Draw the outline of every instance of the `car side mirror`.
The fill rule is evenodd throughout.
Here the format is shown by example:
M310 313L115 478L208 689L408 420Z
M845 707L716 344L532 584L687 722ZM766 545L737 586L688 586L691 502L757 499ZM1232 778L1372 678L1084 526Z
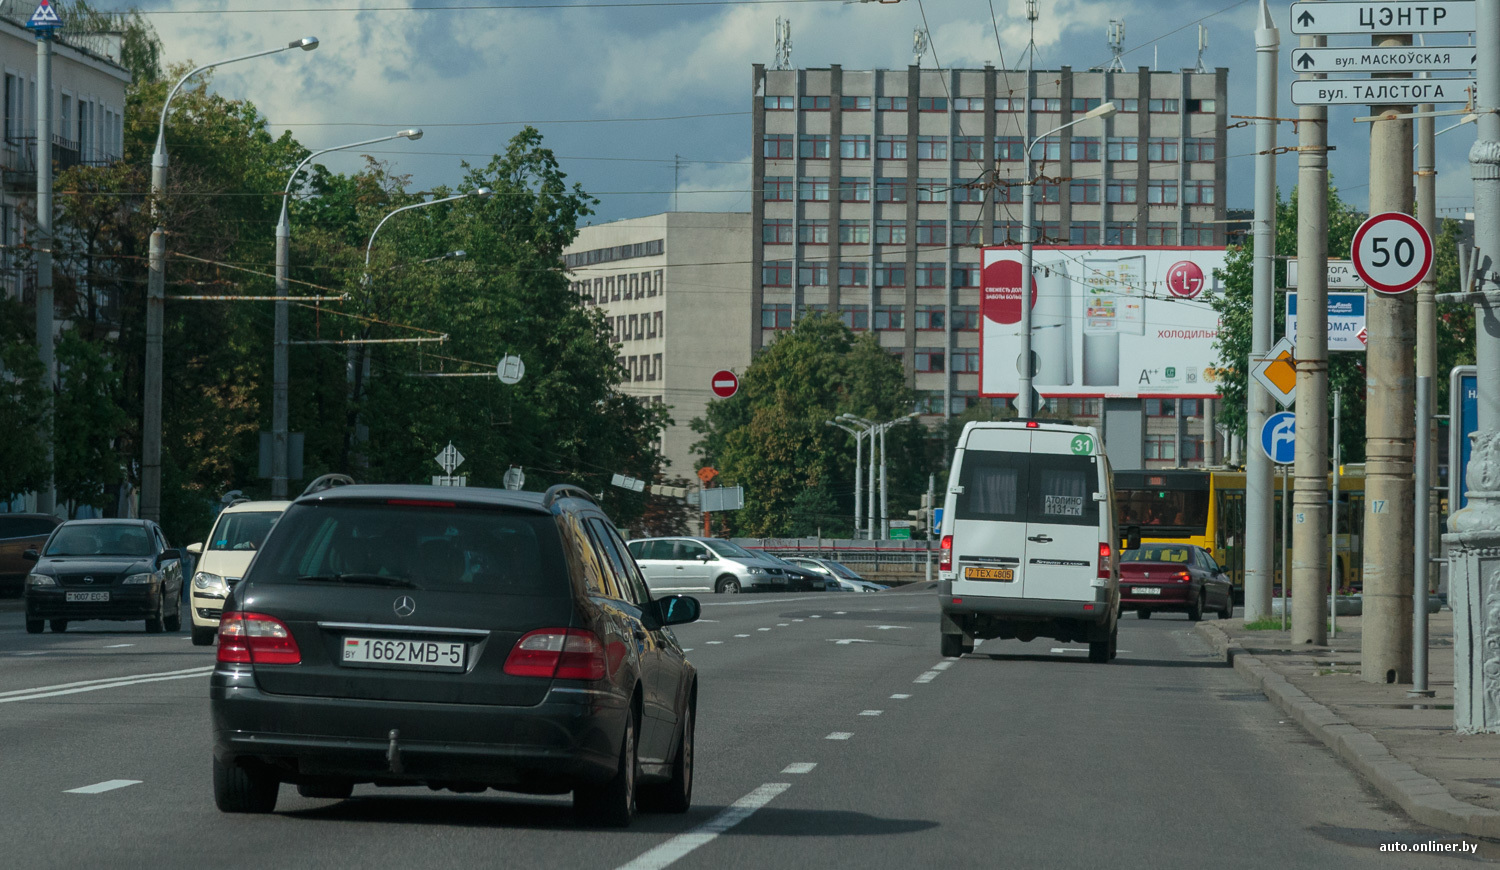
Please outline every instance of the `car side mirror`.
M33 562L37 562L40 557L39 551L33 548L34 549L27 549L21 554L24 561Z
M157 560L159 564L171 561L181 561L181 551L175 548L169 548L162 551Z
M1125 536L1122 542L1122 550L1132 550L1139 549L1141 545L1141 535L1139 526L1132 525L1126 527Z
M701 604L694 598L684 595L673 595L653 600L643 609L644 621L648 623L648 627L654 629L667 626L690 623L695 621L701 616Z
M711 560L712 556L705 553L701 553L696 556L695 559L701 562L707 562Z
M203 543L200 542L196 543L192 543L186 546L186 552L195 556L201 555L203 551Z

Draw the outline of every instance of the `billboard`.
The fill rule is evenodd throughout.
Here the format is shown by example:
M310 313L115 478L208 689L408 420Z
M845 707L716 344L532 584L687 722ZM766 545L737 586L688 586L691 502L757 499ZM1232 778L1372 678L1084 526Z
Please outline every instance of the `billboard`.
M1214 346L1220 320L1208 299L1223 288L1213 274L1225 264L1225 249L1194 247L1037 247L1033 251L1033 278L1030 289L1035 387L1044 397L1067 396L1125 398L1149 396L1215 397L1218 354ZM983 249L980 312L980 395L1006 398L1017 393L1020 379L1021 253L1019 248L995 247Z

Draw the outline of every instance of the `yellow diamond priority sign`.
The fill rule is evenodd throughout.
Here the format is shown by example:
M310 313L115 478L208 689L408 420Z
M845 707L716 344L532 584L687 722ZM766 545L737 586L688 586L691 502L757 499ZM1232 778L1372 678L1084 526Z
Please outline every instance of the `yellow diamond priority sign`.
M1250 363L1250 375L1277 400L1282 407L1290 407L1295 400L1296 386L1296 360L1293 355L1294 345L1289 338L1283 338L1265 354L1259 357L1252 356Z

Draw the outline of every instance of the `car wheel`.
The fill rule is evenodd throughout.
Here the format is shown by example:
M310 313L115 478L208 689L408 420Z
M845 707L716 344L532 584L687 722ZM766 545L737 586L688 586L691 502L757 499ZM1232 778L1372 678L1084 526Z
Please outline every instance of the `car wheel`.
M34 634L38 634L43 632L45 628L45 620L35 619L37 620L27 619L25 623L27 633Z
M248 767L233 763L224 763L216 757L213 762L213 783L215 802L218 809L225 813L269 813L275 810L280 782L271 772L259 767Z
M1138 618L1143 620L1151 618L1151 612L1145 609L1137 611Z
M664 783L640 786L638 805L643 812L684 813L690 808L693 783L695 704L690 702L684 713L682 721L682 731L678 752L672 767L672 778Z
M352 782L345 780L329 780L298 784L297 789L299 795L305 798L342 800L351 797L354 786Z
M574 811L584 821L610 827L625 827L629 825L635 812L635 778L637 762L634 714L627 716L618 767L615 775L606 783L581 786L574 790Z
M55 633L62 633L66 631L69 624L69 620L59 619L54 619L50 621L51 631Z
M165 601L159 598L156 603L155 613L145 619L145 631L148 633L162 633L165 629L164 613L165 607Z
M1205 593L1201 592L1190 607L1187 614L1190 621L1196 622L1202 619L1205 607Z
M1111 633L1109 641L1109 659L1114 660L1118 654L1118 622Z
M198 646L208 646L213 644L216 638L217 629L213 627L204 627L193 626L191 630L191 637L193 645Z
M180 631L182 624L181 602L179 598L173 597L173 603L170 607L170 612L166 614L163 620L164 629L168 632L176 632Z
M1110 652L1112 644L1111 640L1107 639L1102 641L1091 641L1089 644L1089 652L1088 657L1090 662L1097 663L1107 663L1111 657Z
M727 594L736 594L741 591L741 587L738 581L732 577L727 576L719 578L717 582L715 588L717 592Z
M1232 593L1226 593L1226 600L1223 608L1218 613L1218 618L1224 621L1233 617L1234 601Z
M945 634L941 634L940 652L942 656L952 658L961 657L964 653L964 639L962 634Z

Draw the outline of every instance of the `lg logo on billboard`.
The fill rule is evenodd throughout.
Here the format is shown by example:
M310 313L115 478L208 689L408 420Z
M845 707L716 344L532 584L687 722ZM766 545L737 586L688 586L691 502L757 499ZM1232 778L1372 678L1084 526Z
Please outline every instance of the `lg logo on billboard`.
M1206 286L1204 274L1201 268L1193 261L1177 261L1167 272L1166 281L1169 292L1176 297L1186 299L1193 299L1202 293Z

